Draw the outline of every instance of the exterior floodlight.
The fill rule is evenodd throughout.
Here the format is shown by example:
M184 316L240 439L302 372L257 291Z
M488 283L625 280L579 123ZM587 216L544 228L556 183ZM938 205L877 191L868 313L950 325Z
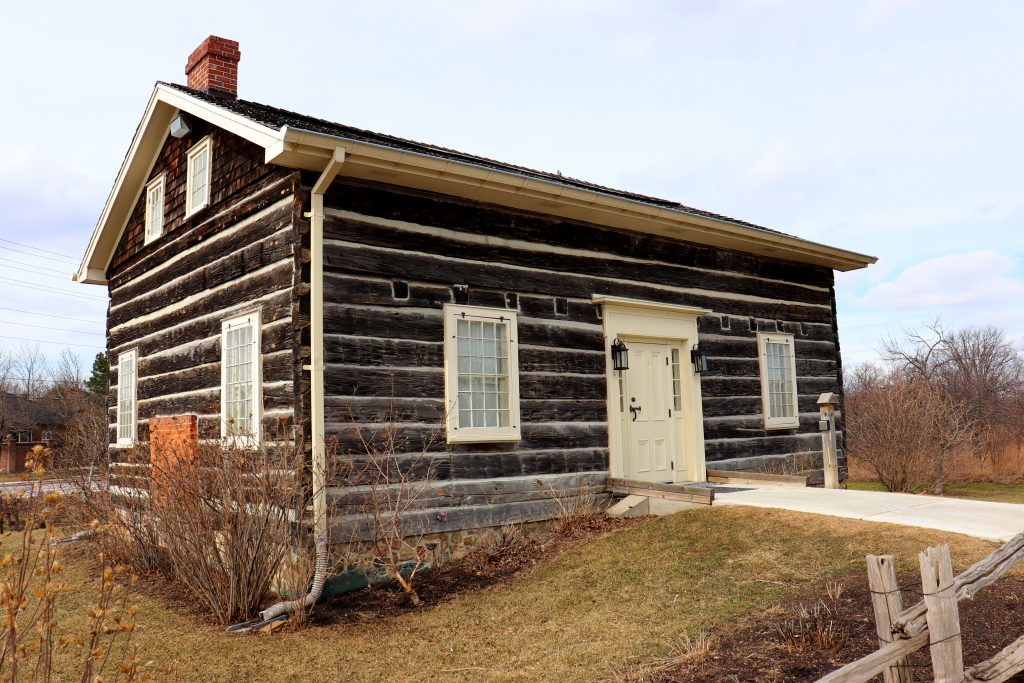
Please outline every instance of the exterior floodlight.
M190 128L185 117L181 112L170 122L170 133L174 138L181 139L190 133Z

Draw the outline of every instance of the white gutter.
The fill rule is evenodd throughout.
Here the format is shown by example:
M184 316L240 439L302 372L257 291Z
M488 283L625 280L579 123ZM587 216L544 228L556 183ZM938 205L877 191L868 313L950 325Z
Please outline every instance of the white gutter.
M328 528L327 501L324 375L324 295L323 276L324 255L323 244L324 194L329 188L346 160L345 148L336 147L311 192L311 211L305 214L310 220L311 272L311 363L302 369L310 371L311 395L312 478L313 522L316 557L314 575L310 591L300 599L278 603L259 613L263 622L312 606L320 597L327 577L328 565Z

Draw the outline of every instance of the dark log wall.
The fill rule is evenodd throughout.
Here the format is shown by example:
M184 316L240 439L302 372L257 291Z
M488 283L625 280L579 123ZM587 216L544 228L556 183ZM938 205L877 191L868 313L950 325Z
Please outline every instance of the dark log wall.
M505 307L518 310L522 439L518 444L445 445L442 440L431 448L436 476L444 480L605 470L608 464L602 322L590 296L596 293L708 308L714 312L699 321L700 343L710 356L711 371L701 377L707 461L712 467L760 470L821 467L815 400L821 391L839 391L839 368L830 270L435 196L350 181L337 181L328 196L325 229L327 426L344 447L358 450L357 425L376 423L394 411L407 449L415 452L444 416L442 305L456 300L473 305ZM798 430L763 430L756 330L795 333L801 426Z
M121 352L138 349L138 441L146 442L149 417L197 413L201 438L220 438L220 338L223 319L259 308L263 325L262 338L264 430L268 435L289 427L295 417L295 365L300 352L293 321L303 317L299 310L302 251L298 175L263 163L263 149L219 129L212 131L211 204L188 218L184 217L185 175L188 149L208 133L197 120L197 131L181 140L168 137L150 177L166 172L164 235L143 246L144 196L139 198L109 266L108 348L111 362L109 408L112 442L116 423L117 359Z

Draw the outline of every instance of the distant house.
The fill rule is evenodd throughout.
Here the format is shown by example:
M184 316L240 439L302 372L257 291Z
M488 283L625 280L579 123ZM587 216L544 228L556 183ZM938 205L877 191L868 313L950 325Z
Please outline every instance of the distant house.
M237 98L238 43L211 36L188 59L186 86L157 82L75 279L108 287L111 439L115 449L146 443L154 421L187 416L199 439L241 441L296 430L312 438L314 462L324 459L325 440L358 449L352 428L390 418L413 451L439 422L444 435L430 455L439 481L432 529L439 531L547 518L558 508L537 493L536 480L569 494L613 477L652 482L703 482L709 465L724 470L821 472L817 396L842 390L833 272L866 268L875 258L680 204L319 119ZM599 145L629 144L616 134Z
M15 394L5 393L0 395L0 415L3 419L4 433L0 442L0 473L15 473L25 470L26 455L38 444L48 448L59 443L64 428L61 414L47 401L30 399Z

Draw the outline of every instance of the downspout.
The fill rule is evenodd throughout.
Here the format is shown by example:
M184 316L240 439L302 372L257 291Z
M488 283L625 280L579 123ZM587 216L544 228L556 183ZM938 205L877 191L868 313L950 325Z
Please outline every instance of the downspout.
M310 266L311 288L311 364L303 367L311 373L312 486L315 550L315 569L311 587L306 595L297 600L278 602L260 613L260 618L263 623L314 605L319 599L326 581L328 569L328 535L325 426L324 421L325 404L324 385L324 258L323 242L324 195L331 185L345 160L345 148L337 147L311 191L311 211L305 215L310 219L311 262Z

